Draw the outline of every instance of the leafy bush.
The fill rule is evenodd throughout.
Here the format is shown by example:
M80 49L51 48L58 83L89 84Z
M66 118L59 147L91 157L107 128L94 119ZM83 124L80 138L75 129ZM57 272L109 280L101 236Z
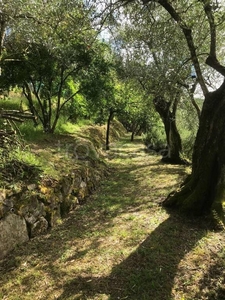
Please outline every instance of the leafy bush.
M152 127L151 131L150 131L145 135L144 136L143 140L145 145L149 148L152 149L160 149L165 148L166 142L166 138L164 130L162 127Z

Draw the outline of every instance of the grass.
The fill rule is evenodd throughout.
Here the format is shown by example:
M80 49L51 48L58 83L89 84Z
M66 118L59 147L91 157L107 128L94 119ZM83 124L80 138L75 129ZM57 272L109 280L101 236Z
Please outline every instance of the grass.
M6 300L50 299L67 300L114 300L118 299L139 300L198 300L221 300L225 298L224 265L225 267L224 232L210 230L206 221L201 219L187 219L182 216L167 212L159 205L166 195L178 185L189 170L184 167L161 164L159 156L151 156L145 153L139 139L132 144L125 139L113 145L108 155L108 161L112 170L110 177L104 181L98 191L88 199L86 203L80 206L65 219L63 223L50 231L47 235L38 237L32 240L28 244L19 246L0 263L0 298Z
M10 99L8 98L4 99L0 98L0 105L2 109L11 110L20 110L21 107L26 108L24 104L25 100L24 102L25 98L23 97L20 96L22 95L14 95L11 91Z
M68 117L61 117L58 122L58 124L56 129L56 133L60 134L61 133L72 133L70 134L77 132L81 132L81 128L82 128L85 126L92 125L93 123L93 121L91 120L87 120L81 119L83 120L77 120L77 122L76 123L72 123L68 121Z
M51 135L45 134L39 128L33 128L33 124L26 122L20 126L21 136L17 136L17 144L11 149L10 147L10 157L31 165L39 166L44 174L57 178L61 178L63 174L70 172L68 171L77 164L79 159L87 156L91 159L95 159L98 155L89 141L89 134L84 135L82 131L84 128L88 128L88 126L78 128L78 126L74 126L73 134L69 133L69 132Z

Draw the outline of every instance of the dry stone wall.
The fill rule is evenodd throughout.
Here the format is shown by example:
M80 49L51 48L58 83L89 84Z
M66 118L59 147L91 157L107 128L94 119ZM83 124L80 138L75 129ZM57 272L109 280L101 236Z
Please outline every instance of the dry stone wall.
M109 174L108 167L100 157L96 154L93 160L93 156L81 161L77 160L68 173L59 179L52 178L47 176L43 177L41 181L37 183L22 184L14 190L9 188L0 188L0 260L18 244L23 243L36 236L45 233L50 228L58 224L62 219L65 216L78 205L83 203L86 197L94 191L104 177ZM91 150L90 153L96 152L100 150L92 143L88 141L89 146ZM117 138L120 136L117 133Z
M96 169L82 166L82 168L75 170L63 177L59 180L55 180L51 178L47 178L42 181L40 185L35 185L24 187L15 193L10 190L0 190L0 259L2 258L17 244L23 243L29 239L46 232L50 228L54 226L65 216L78 205L84 201L86 197L92 193L95 190L102 178L108 174L107 167Z

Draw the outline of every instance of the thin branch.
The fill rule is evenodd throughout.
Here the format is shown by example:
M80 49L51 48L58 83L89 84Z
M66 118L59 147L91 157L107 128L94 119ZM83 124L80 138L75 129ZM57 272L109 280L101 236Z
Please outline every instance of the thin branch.
M34 81L33 80L31 76L30 77L30 81L32 85L33 91L34 94L36 98L41 109L41 112L43 117L43 119L39 113L37 115L43 125L44 123L44 113L45 113L43 105L39 96L36 90Z
M204 5L204 10L208 19L208 20L210 27L210 38L211 36L210 45L210 56L215 57L216 57L216 27L214 17L212 10L212 8L209 2L209 1L202 0L202 1Z
M201 111L197 103L194 98L194 94L197 84L197 80L192 86L192 87L189 91L189 93L192 104L196 110L198 117L198 118L200 122Z
M211 67L217 71L222 75L225 76L225 66L221 65L222 64L218 61L216 53L216 37L217 39L216 32L216 28L215 21L212 8L209 1L203 0L200 1L204 4L204 9L205 13L207 16L210 28L210 35L211 39L210 44L210 54L206 60L206 63Z
M192 35L192 31L187 25L174 8L168 1L169 0L158 0L158 2L161 6L165 8L165 9L172 17L177 23L183 32L190 52L193 63L194 64L199 83L202 89L204 95L208 94L208 89L204 80L201 70L195 46Z
M15 121L22 123L25 119L33 119L35 118L32 114L28 113L23 113L19 111L13 110L2 110L4 109L0 110L0 118L8 120Z
M67 103L75 96L80 93L81 93L82 89L79 89L78 91L74 93L69 97L62 103L59 111L63 110L62 109L65 105Z

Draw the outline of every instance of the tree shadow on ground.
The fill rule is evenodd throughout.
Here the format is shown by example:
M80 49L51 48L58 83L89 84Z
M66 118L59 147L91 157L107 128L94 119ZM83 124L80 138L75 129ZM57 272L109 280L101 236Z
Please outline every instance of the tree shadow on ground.
M208 272L204 275L199 284L199 292L197 293L196 294L194 299L202 299L204 295L204 299L211 300L224 300L225 298L225 272L224 265L225 251L223 250L222 252L216 255L214 253L211 257L212 264L209 267Z
M197 225L197 223L186 219L181 220L180 217L172 215L162 223L139 245L137 249L120 264L113 268L111 274L107 277L90 276L84 277L77 277L66 284L63 288L63 292L57 300L70 299L103 299L100 295L107 295L107 299L114 300L118 299L141 300L165 300L174 299L172 293L173 293L174 279L178 270L178 266L183 257L187 254L204 235L205 230ZM97 296L100 298L95 298Z

